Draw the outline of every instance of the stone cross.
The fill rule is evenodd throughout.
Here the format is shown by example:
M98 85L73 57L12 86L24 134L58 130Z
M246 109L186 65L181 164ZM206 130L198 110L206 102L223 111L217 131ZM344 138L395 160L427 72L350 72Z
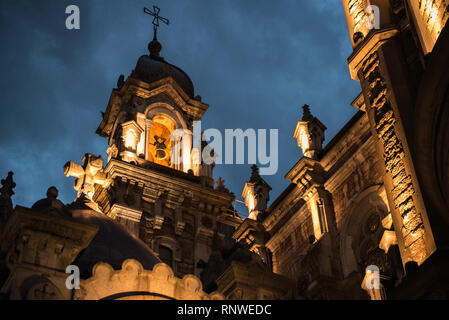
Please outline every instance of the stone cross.
M97 184L105 187L109 185L111 181L106 174L103 169L103 161L102 157L88 153L82 158L83 165L76 164L72 161L67 162L64 166L64 173L67 177L72 176L77 178L74 185L74 189L78 191L77 199L83 195L85 195L88 199L92 200L95 190L95 185Z

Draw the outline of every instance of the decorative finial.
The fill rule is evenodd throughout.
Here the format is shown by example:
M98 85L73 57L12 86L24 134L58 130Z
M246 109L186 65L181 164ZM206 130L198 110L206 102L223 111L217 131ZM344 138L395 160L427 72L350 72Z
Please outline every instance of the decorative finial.
M308 121L313 120L313 116L310 111L310 106L306 104L302 107L303 109L303 114L302 121Z
M56 199L58 197L58 193L59 193L57 188L54 186L52 186L48 188L47 193L46 192L47 198L49 198Z
M250 180L251 182L256 181L261 178L259 174L259 170L258 166L254 164L251 168L252 172L252 174Z
M13 206L12 202L11 197L14 193L13 188L17 185L13 180L13 171L9 171L6 179L1 180L2 187L0 189L0 232L2 231L12 212Z
M104 172L103 165L103 160L101 155L97 156L93 154L86 153L82 159L83 165L76 164L72 161L67 162L63 167L64 173L67 177L72 176L77 178L74 185L74 189L78 191L77 198L85 197L91 201L95 191L95 185L99 185L105 188L112 182L107 173Z
M117 82L117 88L120 89L122 88L125 83L125 79L123 74L121 74L118 79Z
M2 187L0 190L1 195L8 197L8 198L15 194L13 190L14 187L15 189L16 184L13 180L13 174L15 174L11 171L10 170L6 179L2 179L1 181Z
M219 177L217 181L216 182L217 185L215 189L218 191L225 192L229 192L229 190L225 187L224 182L226 181L221 178L223 177Z
M160 57L160 52L162 48L162 45L158 42L157 37L157 30L159 26L160 26L159 21L161 21L166 24L169 25L169 20L163 17L159 16L160 8L154 5L153 6L153 11L145 7L143 8L144 13L148 14L154 17L152 22L154 34L153 39L148 45L148 48L150 52L150 56L156 57Z

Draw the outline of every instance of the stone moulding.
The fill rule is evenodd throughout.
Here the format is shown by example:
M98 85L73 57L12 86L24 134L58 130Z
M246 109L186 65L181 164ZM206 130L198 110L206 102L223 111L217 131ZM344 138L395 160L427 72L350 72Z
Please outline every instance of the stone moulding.
M132 259L127 259L122 264L122 270L114 270L111 265L103 262L97 263L93 269L93 274L91 278L85 280L81 280L80 289L75 291L74 300L81 300L119 299L134 300L168 300L172 299L181 300L223 300L224 298L220 293L216 292L208 294L203 291L201 281L195 276L190 274L185 276L181 279L174 276L173 270L167 265L163 263L159 263L154 266L152 270L145 270L139 261Z

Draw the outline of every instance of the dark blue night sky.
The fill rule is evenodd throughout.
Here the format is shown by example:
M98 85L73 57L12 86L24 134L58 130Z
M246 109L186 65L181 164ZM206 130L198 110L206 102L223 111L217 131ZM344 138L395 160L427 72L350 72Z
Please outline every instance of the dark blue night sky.
M144 14L142 9L157 4L161 9L161 15L170 19L170 25L161 27L157 37L163 46L161 54L167 61L180 67L192 78L196 93L210 106L203 119L202 128L279 129L279 167L277 175L264 177L272 187L271 200L275 199L289 183L284 178L285 173L300 159L301 153L292 135L296 122L302 114L301 106L306 103L311 106L311 110L327 127L325 144L331 139L356 111L349 104L361 90L359 84L350 79L346 59L352 51L341 0L292 0L268 1L246 0L203 0L137 1L114 0L68 1L62 0L46 1L2 0L0 15L1 110L0 119L0 175L3 179L11 169L17 184L13 198L14 204L29 206L44 196L48 186L55 185L60 191L60 199L67 204L74 200L73 178L64 177L62 167L68 159L79 163L86 152L101 154L106 159L107 140L94 134L120 74L129 75L152 37L152 18ZM239 199L245 180L249 179L251 171L248 165L216 165L213 178L223 177L226 185ZM81 12L81 30L65 29L65 8L72 3L78 5Z

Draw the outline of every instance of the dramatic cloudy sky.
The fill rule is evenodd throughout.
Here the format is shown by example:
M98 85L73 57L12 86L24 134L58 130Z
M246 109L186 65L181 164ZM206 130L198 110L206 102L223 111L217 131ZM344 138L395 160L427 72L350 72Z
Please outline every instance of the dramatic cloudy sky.
M359 84L350 79L346 59L351 51L341 0L290 0L270 1L248 0L148 0L142 1L108 0L80 1L52 0L2 0L0 15L0 61L2 75L0 79L0 176L4 178L11 169L17 184L14 204L29 206L44 196L48 186L55 185L60 191L60 198L65 204L74 200L73 179L64 177L62 167L67 160L80 161L85 152L105 155L107 140L94 134L119 74L129 75L140 55L144 54L152 33L151 17L142 13L143 6L159 5L162 15L170 19L170 25L161 28L158 39L163 43L163 58L187 71L195 86L195 90L210 107L203 119L203 128L279 129L279 167L277 175L264 177L272 187L271 200L275 199L288 184L283 175L302 157L292 133L304 103L311 105L312 111L327 127L326 144L356 111L349 104L360 90ZM225 185L239 197L243 186L250 175L250 165L222 165L216 167L214 176L225 178ZM81 13L81 29L74 31L65 29L65 7L71 4L79 5Z

